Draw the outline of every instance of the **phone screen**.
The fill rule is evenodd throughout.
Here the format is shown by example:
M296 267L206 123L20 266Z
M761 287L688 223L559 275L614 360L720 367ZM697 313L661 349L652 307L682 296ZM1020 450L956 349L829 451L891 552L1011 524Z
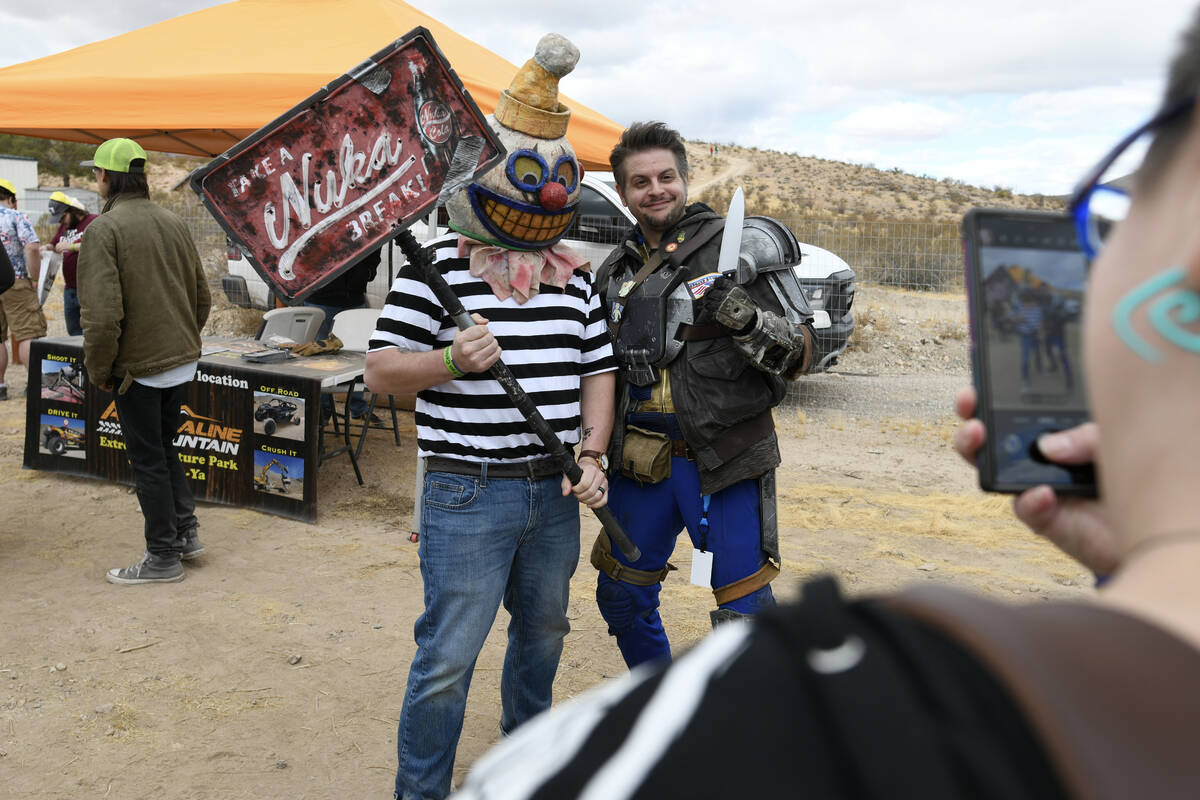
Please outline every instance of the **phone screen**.
M1080 250L1069 218L1060 214L979 211L970 213L966 222L975 365L980 411L988 431L986 462L990 462L980 477L996 491L1018 491L1041 483L1087 491L1094 478L1044 461L1032 445L1041 434L1073 427L1089 419L1081 355L1082 313L1088 263Z

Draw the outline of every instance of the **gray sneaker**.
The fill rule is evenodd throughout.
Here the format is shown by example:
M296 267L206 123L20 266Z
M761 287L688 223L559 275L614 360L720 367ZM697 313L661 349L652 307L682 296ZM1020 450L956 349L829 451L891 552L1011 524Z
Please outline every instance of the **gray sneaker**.
M108 581L115 584L128 585L147 583L156 583L177 582L183 579L184 575L182 565L179 560L156 556L147 552L140 562L129 567L109 570L105 576Z
M189 533L182 534L176 542L180 549L180 558L185 561L194 559L205 554L206 550L202 543L199 541L197 532L194 530Z

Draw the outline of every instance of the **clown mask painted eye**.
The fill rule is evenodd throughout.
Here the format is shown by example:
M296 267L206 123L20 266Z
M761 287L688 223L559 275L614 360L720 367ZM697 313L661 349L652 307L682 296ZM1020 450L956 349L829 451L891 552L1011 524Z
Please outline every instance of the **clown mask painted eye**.
M557 160L554 171L553 180L559 183L565 188L568 193L574 192L578 185L581 171L573 158L569 156L564 155Z
M517 150L510 158L506 170L508 178L512 184L523 191L534 192L538 190L545 184L549 171L546 161L533 150Z

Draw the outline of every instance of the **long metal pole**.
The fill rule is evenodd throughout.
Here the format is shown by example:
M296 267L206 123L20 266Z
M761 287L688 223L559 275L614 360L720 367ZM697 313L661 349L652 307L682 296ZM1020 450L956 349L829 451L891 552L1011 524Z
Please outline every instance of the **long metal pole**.
M499 359L489 370L517 408L528 422L552 458L558 462L563 472L574 486L582 478L582 470L567 447L559 439L531 399L519 384L508 367ZM475 324L425 251L420 246L410 231L405 230L395 237L409 261L422 269L429 285L446 311L462 331ZM640 551L620 525L608 506L592 509L614 543L629 560L635 561L640 558Z

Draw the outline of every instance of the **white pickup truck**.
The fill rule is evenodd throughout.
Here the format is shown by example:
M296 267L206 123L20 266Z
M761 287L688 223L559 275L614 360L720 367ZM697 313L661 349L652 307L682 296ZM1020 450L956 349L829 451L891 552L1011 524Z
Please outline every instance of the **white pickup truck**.
M814 326L819 344L815 372L833 365L846 346L854 325L851 309L855 293L854 272L844 260L822 248L800 243L802 260L794 269L815 316ZM579 213L562 240L585 256L598 266L621 240L621 235L635 222L612 186L611 175L586 172L582 179ZM229 300L238 306L268 309L276 305L267 285L236 246L231 243L228 250L228 274L222 277L222 285ZM382 307L393 277L406 260L398 245L392 244L384 256L376 277L367 287L368 305L377 308ZM427 220L414 223L410 229L418 241L426 241L445 232L444 217L431 233Z

